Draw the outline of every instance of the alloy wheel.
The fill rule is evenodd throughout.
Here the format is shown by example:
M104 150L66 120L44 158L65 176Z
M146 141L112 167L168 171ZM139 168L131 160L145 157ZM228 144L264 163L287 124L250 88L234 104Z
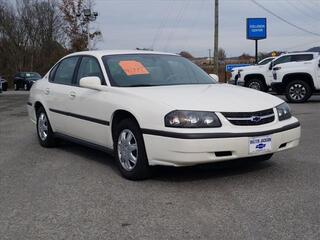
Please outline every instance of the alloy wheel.
M45 113L41 112L38 118L38 133L41 140L44 141L47 139L48 133L48 121L46 116Z
M297 101L301 100L306 97L307 92L306 88L302 84L296 83L297 84L293 84L289 89L289 94L291 98Z
M256 90L261 90L261 88L260 83L256 82L251 82L248 87Z
M125 170L130 171L136 166L138 157L138 146L137 141L133 133L128 129L123 129L125 130L122 130L119 136L117 145L118 155L119 160L121 164L121 165Z

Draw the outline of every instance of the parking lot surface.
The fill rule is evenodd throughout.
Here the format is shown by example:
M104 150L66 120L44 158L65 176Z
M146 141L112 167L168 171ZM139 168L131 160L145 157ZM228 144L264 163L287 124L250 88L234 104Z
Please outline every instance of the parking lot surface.
M112 157L102 152L70 143L63 143L57 148L45 149L38 144L35 128L28 118L26 108L28 92L6 92L0 95L0 239L166 239L320 239L320 96L314 96L308 103L291 105L294 113L299 119L302 125L302 137L300 147L274 155L271 161L259 163L231 162L184 168L156 168L154 178L144 181L134 182L123 179L117 171Z

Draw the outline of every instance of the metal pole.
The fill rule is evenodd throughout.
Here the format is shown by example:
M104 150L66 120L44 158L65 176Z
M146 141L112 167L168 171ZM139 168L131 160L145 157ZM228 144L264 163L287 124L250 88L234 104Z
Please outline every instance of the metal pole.
M91 20L88 20L87 25L87 35L88 47L87 45L89 52L91 50L90 41L90 34L89 21Z
M257 65L258 61L258 40L255 40L255 62Z
M219 28L219 0L215 0L214 19L214 73L218 75L218 42Z
M208 49L209 53L209 63L211 66L212 61L211 56L211 49Z

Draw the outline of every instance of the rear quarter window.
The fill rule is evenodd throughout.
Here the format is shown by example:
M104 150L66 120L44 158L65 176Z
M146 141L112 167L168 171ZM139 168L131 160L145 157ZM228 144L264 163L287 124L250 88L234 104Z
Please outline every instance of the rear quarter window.
M297 55L293 55L292 57L292 61L297 61L295 62L304 61L308 61L313 60L313 54L301 54Z

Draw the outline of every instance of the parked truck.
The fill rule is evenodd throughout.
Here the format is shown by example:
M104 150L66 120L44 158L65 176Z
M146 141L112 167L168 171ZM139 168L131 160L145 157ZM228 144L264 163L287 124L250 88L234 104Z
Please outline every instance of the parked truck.
M271 85L273 90L280 93L284 93L286 97L289 102L297 103L301 103L306 101L315 93L320 93L320 58L319 53L309 53L309 58L302 61L292 61L284 63L278 64L273 68L272 73L273 79Z
M262 62L256 65L240 68L235 68L232 75L237 85L239 85L255 89L266 92L270 90L271 84L273 81L273 70L277 65L292 62L301 62L313 60L319 56L319 53L307 52L298 52L294 53L289 53L283 54L275 58L269 58L262 60ZM276 88L272 89L278 93L281 93L280 89Z

